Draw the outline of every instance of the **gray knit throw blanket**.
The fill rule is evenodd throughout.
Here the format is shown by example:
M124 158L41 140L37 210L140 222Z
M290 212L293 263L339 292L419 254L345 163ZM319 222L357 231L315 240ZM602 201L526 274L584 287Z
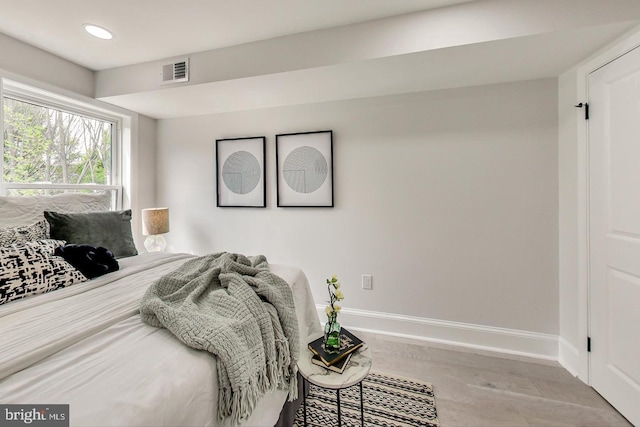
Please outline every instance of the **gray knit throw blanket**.
M236 254L219 253L191 259L174 271L162 277L149 287L142 299L140 310L143 321L155 327L165 327L187 346L210 352L216 356L219 387L218 414L220 419L229 418L236 424L247 419L251 414L258 400L267 391L277 389L289 391L289 401L297 398L297 362L299 355L299 332L291 288L284 280L269 271L265 256L248 257Z

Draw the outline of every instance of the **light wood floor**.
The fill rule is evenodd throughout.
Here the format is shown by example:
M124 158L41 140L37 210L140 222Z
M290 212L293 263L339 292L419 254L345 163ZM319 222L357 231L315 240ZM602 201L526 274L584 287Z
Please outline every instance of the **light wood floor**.
M632 426L596 392L576 378L555 362L538 362L509 359L474 353L470 350L458 351L443 348L427 347L426 343L395 340L383 335L375 335L357 331L357 335L367 342L373 353L373 371L431 382L434 387L438 417L442 427L475 426L595 426Z

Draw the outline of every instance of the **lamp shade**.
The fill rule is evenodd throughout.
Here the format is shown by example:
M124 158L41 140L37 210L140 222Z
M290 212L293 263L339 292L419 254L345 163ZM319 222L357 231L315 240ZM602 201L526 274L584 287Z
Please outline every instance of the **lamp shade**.
M148 209L142 209L143 236L163 234L169 232L169 208L150 208Z

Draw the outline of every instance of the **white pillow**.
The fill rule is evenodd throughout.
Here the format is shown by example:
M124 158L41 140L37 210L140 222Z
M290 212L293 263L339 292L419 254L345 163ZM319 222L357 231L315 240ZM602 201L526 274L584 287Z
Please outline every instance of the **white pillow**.
M0 228L18 227L33 224L45 218L42 213L46 210L67 213L75 213L111 210L111 192L96 193L98 194L67 193L51 196L0 196Z
M48 292L88 280L84 275L61 257L52 255L55 248L64 245L65 241L55 240L41 240L39 241L18 243L0 248L0 305L5 303L32 295Z

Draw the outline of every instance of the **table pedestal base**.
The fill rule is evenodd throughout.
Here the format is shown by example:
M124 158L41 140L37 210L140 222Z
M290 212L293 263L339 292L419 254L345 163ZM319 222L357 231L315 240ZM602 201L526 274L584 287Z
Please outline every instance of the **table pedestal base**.
M306 402L307 392L307 382L306 378L303 378L303 400L304 422L304 427L308 427L307 418L307 406ZM363 394L363 390L362 381L358 382L360 397L360 410L361 426L364 427L364 415ZM338 427L341 427L341 416L340 389L336 389L337 405ZM320 386L315 385L319 388Z

